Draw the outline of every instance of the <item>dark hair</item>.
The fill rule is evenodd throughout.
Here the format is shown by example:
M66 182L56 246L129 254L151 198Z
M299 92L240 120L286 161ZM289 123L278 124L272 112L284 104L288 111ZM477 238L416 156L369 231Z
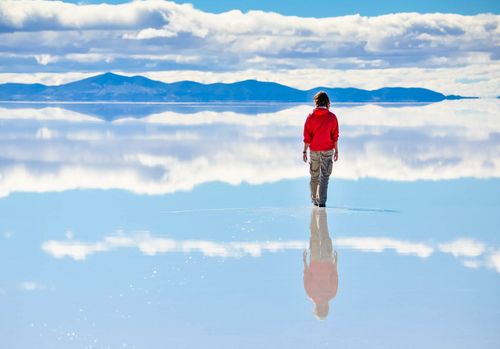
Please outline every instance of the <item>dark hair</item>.
M322 106L325 107L329 107L330 105L330 100L326 92L322 91L319 91L319 92L315 94L314 99L315 105L318 107Z

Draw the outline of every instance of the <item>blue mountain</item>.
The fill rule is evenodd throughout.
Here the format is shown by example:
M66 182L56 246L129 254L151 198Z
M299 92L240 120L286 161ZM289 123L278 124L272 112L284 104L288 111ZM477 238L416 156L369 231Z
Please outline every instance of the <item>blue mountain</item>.
M447 99L459 99L468 97L454 96L446 96L438 92L422 88L387 87L375 90L366 90L354 88L336 88L320 87L307 90L301 90L276 83L248 80L232 83L225 83L203 84L191 81L183 81L168 83L152 80L142 76L127 77L111 73L106 73L77 81L57 86L49 86L41 84L24 84L12 83L0 84L0 101L38 101L42 102L65 101L77 101L156 102L310 102L317 91L322 90L326 91L334 102L435 102Z

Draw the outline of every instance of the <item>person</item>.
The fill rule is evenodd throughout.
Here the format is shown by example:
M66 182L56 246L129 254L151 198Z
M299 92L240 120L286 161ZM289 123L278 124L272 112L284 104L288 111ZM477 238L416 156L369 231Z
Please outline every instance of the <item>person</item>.
M304 284L304 288L308 296L314 304L314 311L315 317L319 320L323 320L327 318L330 309L329 302L337 295L338 285L338 277L337 264L338 258L337 253L334 249L328 229L326 210L319 210L313 209L311 213L309 251L310 249L310 261L308 265L307 260L307 250L304 250L303 256L304 272L303 278Z
M337 161L339 156L338 145L339 130L338 121L336 115L329 110L330 106L330 100L326 92L320 91L314 96L315 108L307 117L304 127L304 137L303 160L306 163L308 159L307 152L309 148L310 160L310 189L312 202L315 206L324 207L326 206L328 184L333 165L333 161Z

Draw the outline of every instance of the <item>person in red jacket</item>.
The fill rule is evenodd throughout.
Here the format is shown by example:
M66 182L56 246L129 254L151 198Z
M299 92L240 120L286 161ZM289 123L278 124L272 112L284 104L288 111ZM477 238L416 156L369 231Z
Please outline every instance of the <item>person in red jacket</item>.
M337 161L339 156L338 147L339 128L336 115L329 110L330 106L330 100L326 92L320 91L314 96L315 108L307 117L304 127L304 138L303 159L304 163L308 161L307 151L309 148L310 158L310 187L312 203L316 206L322 207L326 206L328 183L332 171L333 161Z

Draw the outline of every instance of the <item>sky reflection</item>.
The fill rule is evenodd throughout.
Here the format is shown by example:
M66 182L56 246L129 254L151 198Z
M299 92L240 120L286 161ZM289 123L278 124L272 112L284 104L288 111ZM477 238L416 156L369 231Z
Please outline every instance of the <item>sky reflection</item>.
M321 215L305 205L307 201L307 178L255 186L214 183L196 187L193 191L151 196L137 195L126 191L76 190L59 193L14 193L0 200L0 259L5 266L0 272L0 303L4 312L14 316L0 316L0 337L6 346L53 348L108 347L154 347L161 343L197 348L202 345L219 348L224 343L242 342L243 348L279 347L283 332L302 346L324 347L325 339L332 343L351 343L358 349L378 340L378 347L403 347L416 326L420 331L411 339L428 348L444 334L456 348L463 344L492 349L499 342L495 327L498 322L499 253L498 226L498 180L480 180L389 182L373 180L347 181L332 179L331 206ZM308 294L304 281L303 251L309 249L306 260L315 253L315 245L311 243L311 218L315 230L322 234L324 245L320 257L330 253L326 231L332 240L332 250L338 278L319 278L312 286L329 300L327 317L322 306L316 311L315 292ZM471 336L460 336L464 325L470 330ZM403 338L394 338L394 331L405 334Z
M201 111L193 114L165 112L140 118L124 118L108 123L94 117L58 108L20 109L0 108L0 120L3 126L0 130L0 196L6 196L13 192L44 192L77 189L122 189L141 194L162 194L191 189L201 184L216 181L237 185L241 183L260 184L307 176L307 169L301 161L297 148L301 141L302 125L311 106L298 106L276 112L250 115L228 112ZM339 117L341 125L341 160L334 169L335 177L349 179L372 178L403 181L424 179L437 180L468 177L489 178L500 176L500 139L499 102L494 100L464 100L442 102L424 106L405 106L387 108L374 105L363 105L333 108Z

